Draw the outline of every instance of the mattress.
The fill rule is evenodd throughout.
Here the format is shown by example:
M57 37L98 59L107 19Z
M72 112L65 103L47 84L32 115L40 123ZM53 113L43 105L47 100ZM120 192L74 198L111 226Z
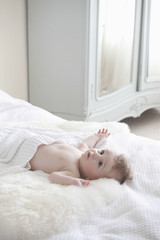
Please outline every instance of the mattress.
M24 217L18 213L15 213L14 206L19 206L8 201L10 209L10 216L1 212L0 222L6 230L7 226L11 227L0 235L5 240L8 236L12 236L12 239L30 239L34 239L57 240L101 240L105 239L112 240L133 240L137 239L141 240L152 239L156 240L160 239L160 151L160 142L132 134L126 124L115 122L91 122L67 121L29 103L22 100L13 98L6 93L0 90L0 127L7 127L27 129L34 131L42 131L46 134L51 134L56 129L60 129L69 132L80 133L82 137L87 132L92 133L96 132L98 128L108 128L111 133L111 137L110 146L104 147L118 147L121 152L129 156L132 170L133 180L128 180L117 189L113 182L101 181L95 181L91 189L77 189L70 189L63 188L63 192L69 193L72 198L68 204L75 201L77 195L80 200L82 196L83 208L80 208L82 205L79 201L70 217L66 228L62 226L68 221L65 213L61 219L61 227L55 232L55 223L49 229L49 223L45 217L37 213L32 216L44 225L36 225L35 233L40 233L37 237L34 233L34 229L32 229L32 236L30 231L23 226L19 229L14 215L18 214L17 222ZM0 179L1 183L8 182L8 189L5 194L4 199L12 188L17 186L17 196L21 196L23 191L18 190L23 188L19 180L23 176L27 194L35 194L35 191L30 189L30 180L35 178L35 176L31 176L26 172L19 172L15 175L10 174ZM43 176L36 177L36 184L35 189L41 183ZM106 195L107 192L114 197L114 201L105 201L109 196ZM59 213L62 213L63 207L63 203L60 207ZM4 209L8 208L4 203ZM83 211L80 217L80 209ZM28 214L25 212L25 220ZM1 203L3 203L1 194ZM53 221L51 216L50 221ZM57 188L57 195L59 191Z

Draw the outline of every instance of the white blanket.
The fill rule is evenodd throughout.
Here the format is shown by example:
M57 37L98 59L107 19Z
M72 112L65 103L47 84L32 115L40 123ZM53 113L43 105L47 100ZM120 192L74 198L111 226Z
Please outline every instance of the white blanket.
M43 129L33 128L32 129L12 127L8 128L2 127L0 129L0 174L11 173L17 171L21 171L25 168L30 168L29 162L34 155L39 145L44 144L50 144L56 141L75 146L86 137L90 134L74 133L70 133L65 131L59 130L52 130L48 131Z
M160 142L134 135L129 133L130 134L122 134L116 135L114 139L120 146L123 151L130 156L132 160L133 180L129 181L122 185L122 193L116 202L102 209L99 213L94 215L94 217L90 218L81 225L82 226L67 233L62 233L53 237L49 238L49 240L68 240L66 239L75 240L77 239L82 240L88 240L88 234L90 240L99 240L103 239L116 240L125 240L123 239L132 240L152 240L150 239L159 240L160 238Z

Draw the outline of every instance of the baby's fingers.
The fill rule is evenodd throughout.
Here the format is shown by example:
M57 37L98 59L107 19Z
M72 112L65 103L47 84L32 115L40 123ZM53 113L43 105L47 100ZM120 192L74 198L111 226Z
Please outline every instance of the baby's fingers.
M99 129L98 134L109 134L111 133L108 133L108 129L106 129L102 128L104 129Z
M108 129L104 129L103 127L102 133L107 134L108 133Z
M81 182L83 186L89 186L90 185L90 181L86 180L82 180Z

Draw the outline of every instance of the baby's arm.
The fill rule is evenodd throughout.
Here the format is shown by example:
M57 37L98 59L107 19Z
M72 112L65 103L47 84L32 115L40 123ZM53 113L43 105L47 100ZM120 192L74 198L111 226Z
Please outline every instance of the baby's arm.
M106 138L111 134L107 132L109 131L108 130L103 128L102 130L100 129L99 129L98 133L95 134L91 136L86 139L81 143L79 144L78 149L82 151L86 151L91 148L94 148L95 146L101 139Z
M49 175L49 180L53 183L65 185L71 185L84 186L88 186L90 183L90 181L78 178L73 177L69 175L68 176L69 172L67 171L62 171L60 172L54 172Z

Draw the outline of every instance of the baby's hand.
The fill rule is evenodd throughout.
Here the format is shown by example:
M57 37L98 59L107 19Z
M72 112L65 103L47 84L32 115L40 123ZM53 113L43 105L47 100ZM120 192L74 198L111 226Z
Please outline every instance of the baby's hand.
M109 130L107 129L102 128L104 129L99 129L98 133L96 134L99 138L99 140L104 139L102 138L106 138L111 134L107 131Z
M76 180L75 178L74 185L87 187L88 186L90 185L90 181L89 180L79 179L77 178Z

